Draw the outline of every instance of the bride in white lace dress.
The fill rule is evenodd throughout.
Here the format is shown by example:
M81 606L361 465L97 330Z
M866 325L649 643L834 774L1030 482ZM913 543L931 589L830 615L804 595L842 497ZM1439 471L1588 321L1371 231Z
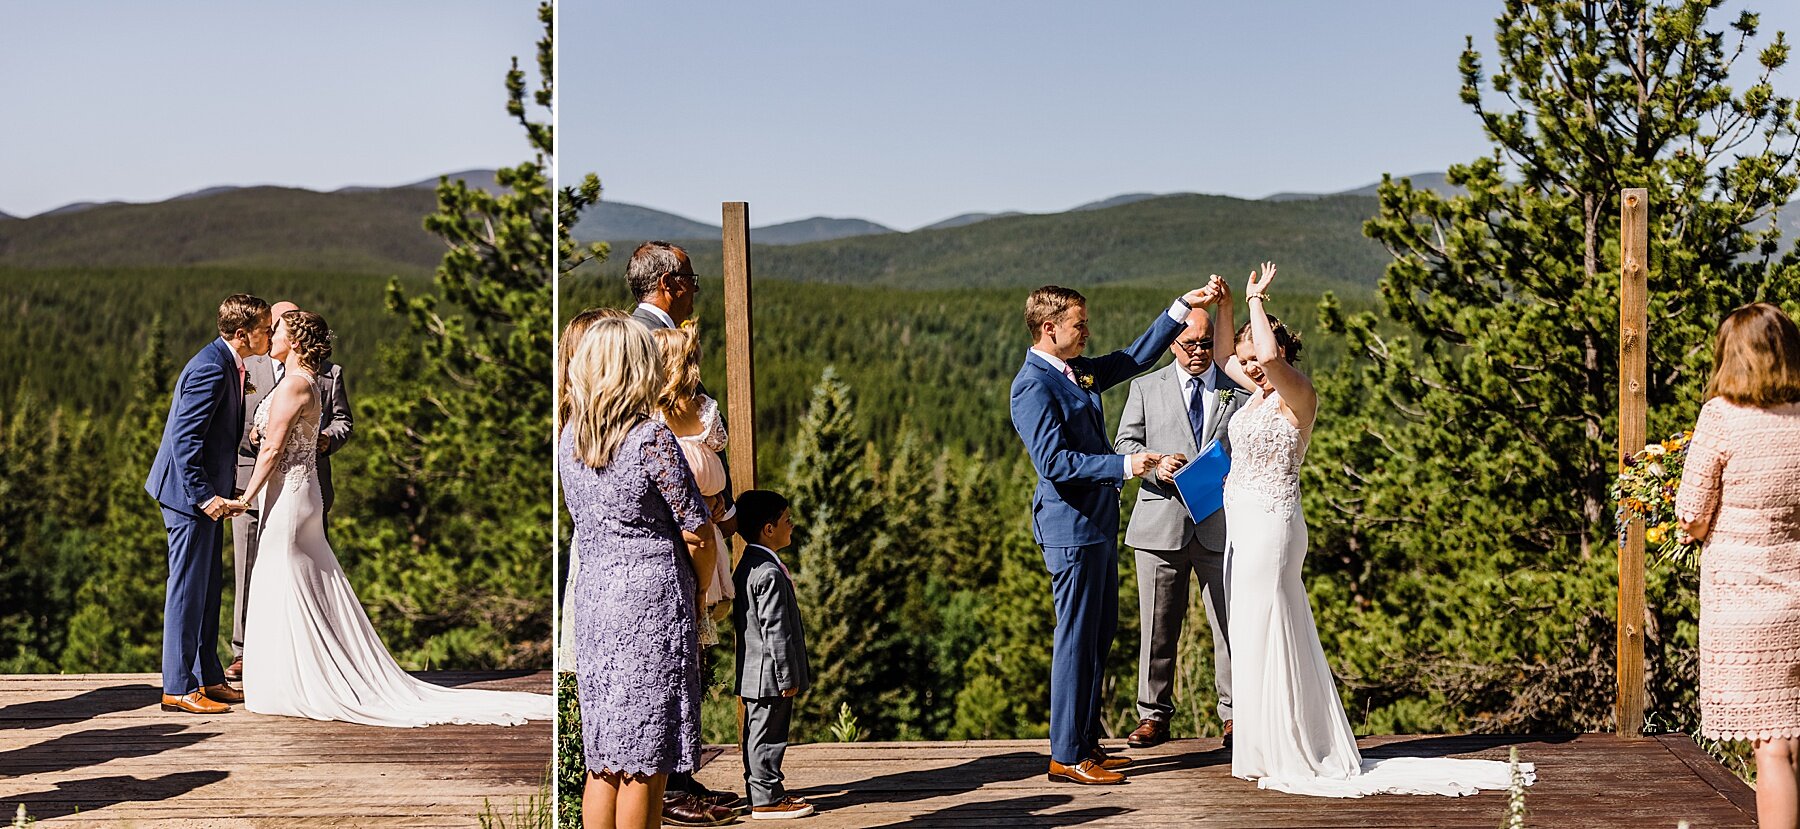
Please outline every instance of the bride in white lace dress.
M1223 493L1229 543L1227 569L1235 711L1232 775L1257 781L1260 788L1313 796L1354 797L1380 793L1460 795L1510 786L1510 765L1497 761L1426 758L1362 760L1319 638L1302 577L1309 538L1299 499L1299 472L1317 415L1318 398L1309 379L1294 367L1300 348L1299 340L1262 308L1276 268L1267 262L1246 286L1250 321L1229 351L1226 337L1215 337L1215 360L1237 384L1257 392L1229 421L1233 466ZM1231 294L1221 278L1215 276L1207 289L1216 303L1215 333L1233 331ZM1529 764L1521 764L1529 782L1535 776Z
M411 677L395 662L377 635L325 537L317 469L320 406L312 384L314 368L330 354L329 331L321 317L301 310L284 313L271 338L271 356L284 361L287 375L260 403L253 422L263 437L254 472L239 504L247 507L260 493L261 529L246 618L243 688L247 711L393 727L415 727L441 723L513 725L554 716L550 695L439 687Z

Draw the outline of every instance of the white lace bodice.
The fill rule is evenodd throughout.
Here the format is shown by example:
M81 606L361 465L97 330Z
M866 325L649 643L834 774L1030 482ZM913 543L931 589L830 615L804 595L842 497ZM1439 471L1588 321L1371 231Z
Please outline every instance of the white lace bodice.
M1283 514L1292 510L1299 500L1299 470L1309 443L1310 433L1297 428L1281 413L1278 393L1271 392L1267 397L1244 406L1233 416L1228 426L1232 450L1232 467L1223 493L1227 504L1246 498L1261 502L1270 513Z
M273 473L281 478L280 486L285 488L295 486L316 478L321 412L315 403L309 416L303 411L290 425L281 457L277 460ZM272 391L259 402L253 421L254 427L260 430L267 427L270 405L274 398ZM297 376L311 383L312 376L300 371Z

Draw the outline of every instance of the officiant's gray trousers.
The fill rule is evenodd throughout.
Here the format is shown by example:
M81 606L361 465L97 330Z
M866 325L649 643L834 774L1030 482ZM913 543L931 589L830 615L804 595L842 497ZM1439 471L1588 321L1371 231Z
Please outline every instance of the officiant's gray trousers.
M234 657L241 658L243 654L246 612L251 573L255 563L260 527L260 511L254 509L230 518L233 545L234 595L231 646Z
M1215 682L1219 718L1232 719L1231 690L1231 668L1228 637L1229 611L1226 599L1225 553L1208 549L1193 539L1183 549L1174 551L1135 550L1139 594L1141 633L1138 717L1168 722L1173 714L1173 685L1179 641L1190 604L1190 577L1197 577L1206 616L1212 632Z

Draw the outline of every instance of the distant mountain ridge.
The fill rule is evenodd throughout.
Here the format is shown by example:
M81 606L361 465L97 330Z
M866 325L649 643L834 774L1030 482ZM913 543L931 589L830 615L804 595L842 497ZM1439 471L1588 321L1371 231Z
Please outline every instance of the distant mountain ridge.
M720 238L720 225L700 222L672 213L629 203L603 201L585 212L572 231L576 238L585 241L645 241L655 239L677 241ZM758 244L799 244L874 234L895 233L894 229L867 220L851 218L812 217L795 221L753 228L752 235Z

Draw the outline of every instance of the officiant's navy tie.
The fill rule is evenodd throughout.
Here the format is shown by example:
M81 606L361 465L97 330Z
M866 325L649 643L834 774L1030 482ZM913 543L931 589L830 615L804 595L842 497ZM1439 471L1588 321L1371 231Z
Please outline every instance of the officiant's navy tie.
M1188 381L1190 388L1189 402L1187 414L1195 440L1196 449L1204 449L1205 443L1204 433L1205 415L1204 387L1198 378L1190 377Z

